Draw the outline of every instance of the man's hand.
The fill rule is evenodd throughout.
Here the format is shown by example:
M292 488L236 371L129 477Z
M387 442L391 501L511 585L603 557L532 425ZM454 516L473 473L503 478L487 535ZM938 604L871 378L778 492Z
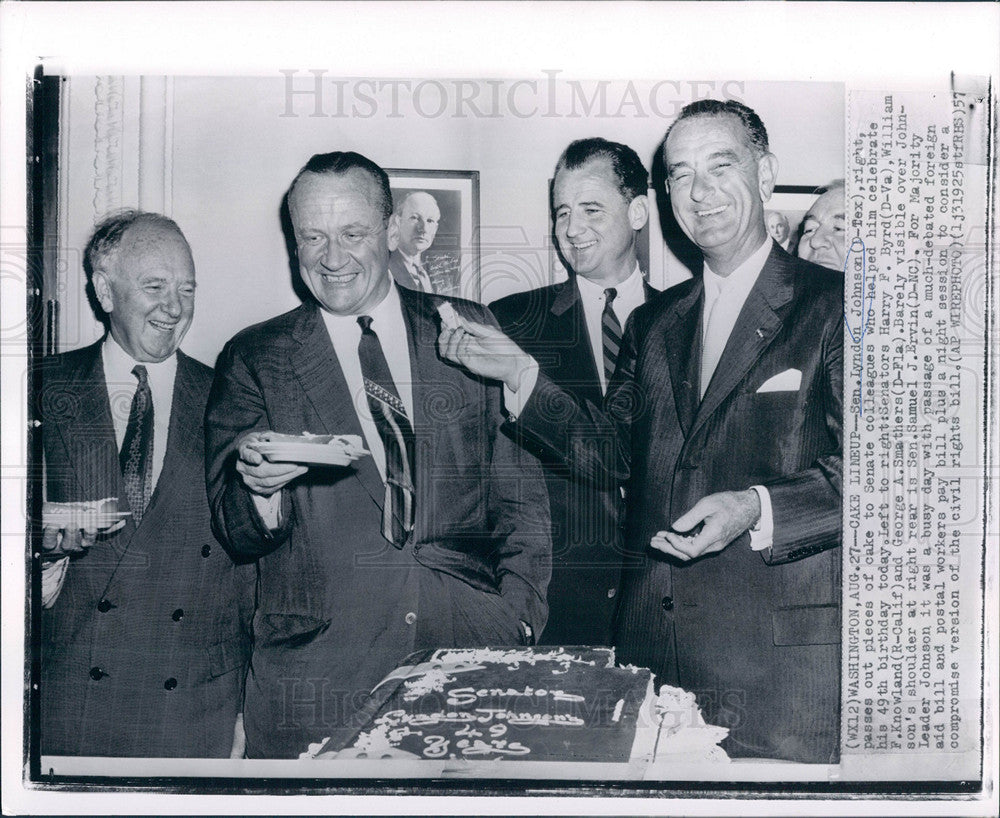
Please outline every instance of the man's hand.
M442 357L460 365L479 376L503 382L511 391L516 392L521 384L521 376L534 365L533 358L521 350L519 346L499 329L480 324L460 316L456 316L458 323L456 327L444 326L438 340L439 351Z
M266 432L251 432L241 440L238 449L239 458L236 464L236 469L240 473L247 488L252 492L263 497L269 497L280 490L289 482L307 472L309 467L293 463L270 463L254 446L265 439Z
M43 528L42 546L43 558L56 558L71 554L79 554L94 544L98 532L96 528L67 528L47 526Z
M740 492L722 492L706 496L675 521L671 531L659 531L650 541L650 546L686 562L697 557L722 550L744 532L757 523L761 515L760 501L756 491L750 489ZM697 533L693 531L701 522L702 528Z

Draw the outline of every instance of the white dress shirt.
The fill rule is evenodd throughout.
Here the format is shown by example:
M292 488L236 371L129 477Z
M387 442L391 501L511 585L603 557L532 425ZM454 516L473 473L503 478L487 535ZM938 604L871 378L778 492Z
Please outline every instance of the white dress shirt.
M771 251L772 241L769 237L753 254L726 277L720 276L711 270L706 262L704 266L703 282L705 294L705 301L702 319L703 352L701 393L703 397L726 344L749 294L757 280ZM712 322L713 336L709 336L709 318Z
M604 369L603 324L603 314L605 303L605 286L594 282L577 274L576 281L579 290L594 359L600 380L602 393L606 392L608 384ZM637 262L635 268L629 277L615 287L617 294L612 304L612 309L623 330L631 313L645 301L644 281Z
M176 353L160 363L134 361L109 334L103 344L102 359L117 447L120 451L125 438L131 406L138 384L138 378L131 372L135 366L141 365L146 368L152 397L154 426L152 480L151 492L155 487L161 472L166 452L174 384L177 368L177 358Z
M357 315L336 315L320 308L321 315L331 340L335 354L341 367L366 444L383 481L386 479L386 458L384 445L371 414L364 388L358 348L362 333ZM390 275L390 288L387 296L367 313L372 319L371 328L378 336L389 369L403 405L412 424L414 415L412 381L407 331L397 288ZM256 494L251 496L263 522L271 529L278 528L281 520L280 509L282 492L278 491L266 498ZM335 435L347 430L331 430ZM319 430L301 430L315 433Z
M356 315L340 316L321 309L321 313L343 373L369 450L384 482L386 475L386 458L383 442L371 414L364 388L358 349L362 332ZM366 314L372 317L371 329L377 334L391 374L402 402L412 425L414 416L412 381L408 338L397 287L393 281L386 297ZM332 430L336 434L342 430Z
M760 275L771 251L773 241L769 238L753 254L726 277L720 276L712 271L706 262L704 266L703 284L705 291L705 302L702 319L703 341L703 351L701 393L703 397L726 344L749 294ZM761 509L761 516L758 522L750 531L750 545L753 550L759 551L770 548L773 542L773 513L768 490L762 486L751 486L758 493ZM709 337L709 321L711 317L713 337Z

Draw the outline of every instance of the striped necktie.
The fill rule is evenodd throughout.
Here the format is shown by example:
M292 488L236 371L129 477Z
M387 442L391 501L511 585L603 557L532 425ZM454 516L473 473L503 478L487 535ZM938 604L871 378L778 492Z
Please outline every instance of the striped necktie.
M419 290L429 293L433 293L433 287L429 275L424 267L419 263L413 262L414 278Z
M604 291L605 295L605 300L602 317L603 362L605 377L605 385L609 384L614 373L621 344L622 336L621 325L612 307L614 300L617 296L617 289L609 288Z
M402 549L414 527L414 433L392 377L377 334L371 327L372 317L365 315L357 317L362 330L358 351L366 395L371 413L385 449L386 459L386 482L383 508L382 535L397 548Z
M154 410L146 366L136 365L131 372L138 378L138 385L133 398L119 459L124 485L124 490L135 524L139 524L151 498L153 486L152 474L153 464Z

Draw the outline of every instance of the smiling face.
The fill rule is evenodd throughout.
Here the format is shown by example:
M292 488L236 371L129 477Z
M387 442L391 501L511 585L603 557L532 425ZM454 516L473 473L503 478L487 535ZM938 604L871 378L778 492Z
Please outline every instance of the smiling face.
M165 360L176 351L189 327L194 313L195 273L192 257L186 241L178 232L161 225L137 223L125 231L118 249L103 259L94 271L94 288L102 308L108 314L112 337L134 360L142 362L157 362Z
M798 246L799 257L839 272L844 272L846 253L845 213L844 188L837 186L821 195L808 211L803 221L803 233Z
M440 211L434 198L426 192L416 192L407 196L397 216L399 231L399 249L408 256L416 256L430 247L436 235L440 222Z
M289 195L288 201L302 277L311 292L323 308L337 315L362 315L383 300L389 289L387 230L379 202L379 190L374 179L365 170L353 169L342 174L309 172L302 175Z
M613 286L623 281L634 271L636 263L635 237L648 218L647 196L637 196L629 203L621 192L610 161L602 157L597 157L574 169L558 168L553 185L553 206L554 232L563 256L576 274L602 285Z
M767 237L764 215L764 203L770 199L777 173L777 161L770 153L756 157L740 119L728 114L715 115L697 115L679 122L672 129L663 149L671 204L676 219L686 234L702 251L711 269L721 275L727 275L761 246Z

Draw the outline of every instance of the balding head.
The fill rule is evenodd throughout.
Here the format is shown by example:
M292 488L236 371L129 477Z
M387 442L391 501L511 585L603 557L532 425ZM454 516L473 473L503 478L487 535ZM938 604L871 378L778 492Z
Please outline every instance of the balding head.
M174 354L190 325L194 312L195 272L190 248L179 228L172 220L158 214L129 211L110 217L98 225L86 249L85 260L99 304L108 317L112 337L134 360L142 362L159 362Z

